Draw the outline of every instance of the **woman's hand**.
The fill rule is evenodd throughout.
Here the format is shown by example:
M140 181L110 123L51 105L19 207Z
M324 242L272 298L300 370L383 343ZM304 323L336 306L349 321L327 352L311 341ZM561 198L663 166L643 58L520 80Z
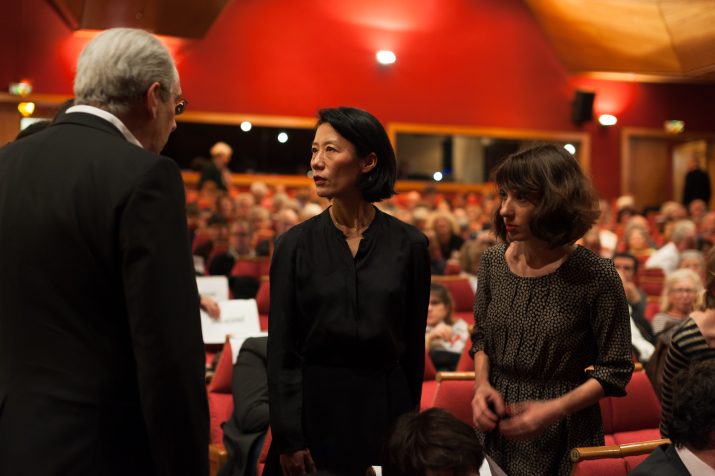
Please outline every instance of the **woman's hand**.
M504 402L500 393L486 381L475 384L475 394L472 401L473 420L476 428L484 432L488 432L494 430L502 417L505 415L506 410Z
M548 400L546 401L526 401L508 405L506 409L507 418L503 420L499 427L500 433L506 438L517 440L531 439L539 435L549 426L566 416L556 400Z
M309 450L307 448L290 453L280 454L280 463L284 476L301 476L310 473L316 472L317 470Z

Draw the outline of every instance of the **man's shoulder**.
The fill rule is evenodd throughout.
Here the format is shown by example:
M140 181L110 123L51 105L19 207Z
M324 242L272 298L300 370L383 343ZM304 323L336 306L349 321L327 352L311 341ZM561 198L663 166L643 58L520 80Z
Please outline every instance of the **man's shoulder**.
M690 475L672 445L662 445L658 447L639 465L635 469L631 474L633 476L685 476Z

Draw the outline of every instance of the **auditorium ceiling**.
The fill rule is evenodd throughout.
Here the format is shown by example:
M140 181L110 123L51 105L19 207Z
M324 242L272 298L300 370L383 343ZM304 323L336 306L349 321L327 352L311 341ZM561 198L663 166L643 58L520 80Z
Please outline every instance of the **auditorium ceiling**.
M700 81L715 82L715 0L524 0L531 10L564 66L573 74L586 74L607 79L679 82Z

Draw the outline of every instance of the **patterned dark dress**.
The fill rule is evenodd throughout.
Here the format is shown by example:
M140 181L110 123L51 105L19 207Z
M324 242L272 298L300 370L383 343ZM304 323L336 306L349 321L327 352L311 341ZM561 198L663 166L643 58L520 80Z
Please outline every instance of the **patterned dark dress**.
M579 246L555 272L539 277L521 277L510 272L505 257L506 243L488 249L482 257L479 271L472 353L483 350L489 358L491 385L501 393L506 404L529 400L545 400L558 397L574 389L589 378L584 369L591 365L595 366L590 375L601 383L607 395L622 396L633 370L628 308L622 284L612 263ZM486 451L510 476L569 475L572 468L567 454L574 447L604 445L602 424L599 406L595 404L571 415L549 427L534 440L516 441L503 438L497 430L482 435Z

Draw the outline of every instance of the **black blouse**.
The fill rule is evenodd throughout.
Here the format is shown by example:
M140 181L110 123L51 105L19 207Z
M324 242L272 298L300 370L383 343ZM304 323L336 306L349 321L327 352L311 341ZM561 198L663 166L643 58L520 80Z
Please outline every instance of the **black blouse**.
M426 237L415 228L376 209L374 220L365 232L354 259L342 233L334 225L328 211L292 228L279 238L272 259L269 328L268 363L271 422L274 443L281 453L306 448L302 429L303 387L303 368L312 365L350 368L391 369L401 366L407 379L412 407L417 409L420 401L424 362L424 333L429 296L430 266Z

